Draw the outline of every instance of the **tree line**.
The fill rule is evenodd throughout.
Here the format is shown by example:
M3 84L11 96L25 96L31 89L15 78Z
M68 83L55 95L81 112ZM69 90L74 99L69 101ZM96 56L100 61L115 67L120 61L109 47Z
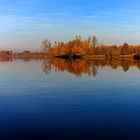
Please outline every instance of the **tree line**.
M47 53L48 53L53 56L59 57L64 56L71 56L69 57L77 56L82 57L88 55L104 55L108 57L114 56L127 55L132 55L136 54L140 55L140 45L135 46L129 45L127 44L129 43L124 43L124 44L119 46L115 45L100 45L98 44L98 40L96 37L96 36L91 37L91 36L86 39L82 39L82 37L80 36L76 36L76 38L67 42L56 42L53 44L47 39L46 39L43 41L41 46L42 52Z

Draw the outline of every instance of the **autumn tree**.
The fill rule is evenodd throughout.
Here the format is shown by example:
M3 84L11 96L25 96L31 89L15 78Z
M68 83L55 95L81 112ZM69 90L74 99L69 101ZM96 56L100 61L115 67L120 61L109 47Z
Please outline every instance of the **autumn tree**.
M67 42L55 42L53 45L53 47L50 46L52 46L49 40L47 39L45 39L42 43L41 48L44 53L50 52L51 56L62 57L66 56L68 58L79 57L83 57L87 55L105 55L106 57L106 58L110 59L113 57L118 57L121 55L130 55L128 54L134 55L136 52L139 56L140 54L140 46L130 46L126 43L125 43L121 46L112 46L98 45L98 40L96 37L96 36L91 37L91 35L88 39L84 40L81 36L77 36L74 39Z
M115 45L113 46L111 46L111 55L114 56L119 56L120 54L120 52L117 46Z
M100 55L106 55L107 54L107 49L106 46L102 45L95 48L96 51L97 51L98 54L100 54ZM96 50L96 48L99 48ZM98 51L97 51L98 50Z
M129 55L130 54L129 45L126 43L124 43L121 49L121 54L124 55Z
M136 47L134 52L139 55L140 55L140 46L138 46Z

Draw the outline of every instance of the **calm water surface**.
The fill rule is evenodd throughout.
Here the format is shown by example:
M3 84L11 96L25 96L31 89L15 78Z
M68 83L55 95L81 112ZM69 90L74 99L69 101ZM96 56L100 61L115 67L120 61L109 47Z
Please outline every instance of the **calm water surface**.
M54 60L50 61L44 60L32 60L26 62L22 60L17 60L13 62L0 62L0 140L32 139L45 140L58 139L75 140L82 139L86 140L90 139L99 140L123 140L127 139L140 140L140 72L138 63L132 63L128 61L117 62L86 62L81 60L72 62L63 60Z

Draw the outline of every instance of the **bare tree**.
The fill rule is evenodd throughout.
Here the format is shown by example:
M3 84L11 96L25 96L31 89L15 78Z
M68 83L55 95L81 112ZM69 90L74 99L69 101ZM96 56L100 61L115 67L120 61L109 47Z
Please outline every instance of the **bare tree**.
M98 38L97 40L96 36L91 37L91 35L88 39L88 42L91 47L96 47L98 43Z
M42 51L46 53L46 52L50 52L51 50L51 43L48 39L44 39L46 40L42 41L42 45L40 46Z
M98 45L98 40L95 35L94 37L93 35L92 40L92 46L95 47L96 47L97 43Z

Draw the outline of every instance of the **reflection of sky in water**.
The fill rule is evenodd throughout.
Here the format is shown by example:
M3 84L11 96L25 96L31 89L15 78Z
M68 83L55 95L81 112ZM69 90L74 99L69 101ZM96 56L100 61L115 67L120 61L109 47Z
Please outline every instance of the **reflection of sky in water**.
M63 72L56 72L52 69L49 73L50 74L46 75L42 72L40 67L41 65L41 61L21 62L16 61L12 63L1 63L0 75L1 79L0 77L1 91L3 88L3 92L15 94L17 92L10 90L12 89L16 90L20 93L24 93L27 94L29 90L30 92L33 91L36 93L36 90L39 91L43 89L55 90L58 91L58 90L62 91L67 89L79 91L88 90L98 90L96 89L103 91L114 89L119 90L119 88L123 88L124 90L128 90L129 88L135 90L135 89L139 89L139 83L140 85L139 78L140 78L139 74L140 70L135 67L130 67L128 71L126 72L123 71L122 67L118 67L117 69L113 69L107 66L100 68L98 68L98 73L95 77L91 76L91 77L85 74L78 78L74 75L67 72L66 70L63 74ZM99 93L103 95L103 92ZM38 93L41 94L41 92Z
M67 72L54 72L53 70L47 75L43 74L40 68L42 62L38 61L22 62L16 61L12 63L1 63L0 68L0 131L0 139L4 134L8 135L17 134L24 134L28 136L38 136L39 134L43 136L56 135L69 135L73 136L76 134L80 136L82 135L86 135L94 137L100 137L104 136L108 137L112 135L125 138L128 136L130 137L135 134L138 138L140 123L139 124L140 113L140 81L139 83L140 76L140 70L134 67L130 67L128 72L124 72L121 67L114 70L109 67L105 67L98 70L96 77L91 77L84 75L79 78Z

